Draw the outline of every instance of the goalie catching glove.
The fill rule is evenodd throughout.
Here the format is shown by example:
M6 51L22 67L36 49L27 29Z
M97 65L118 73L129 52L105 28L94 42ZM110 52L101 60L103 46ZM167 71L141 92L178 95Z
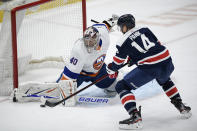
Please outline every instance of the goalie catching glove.
M108 20L104 20L103 23L104 23L108 26L110 30L117 24L117 21L119 17L118 15L113 14L111 19L110 17Z

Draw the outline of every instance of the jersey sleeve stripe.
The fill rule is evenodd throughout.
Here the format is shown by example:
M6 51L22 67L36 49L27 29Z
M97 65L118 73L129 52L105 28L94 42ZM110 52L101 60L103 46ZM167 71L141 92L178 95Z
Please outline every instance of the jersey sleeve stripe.
M72 79L78 79L76 78L80 75L71 71L65 66L62 77L68 77Z
M100 50L102 45L102 40L100 38L99 44L96 50Z
M107 25L103 23L98 23L100 24L95 24L92 26L104 26L109 32L109 29Z
M61 80L69 80L70 78L63 74L62 73Z
M114 56L113 59L114 63L118 65L123 64L123 62L126 60L121 58L120 58L116 56Z
M99 74L99 70L97 73L94 73L90 74L83 71L79 74L86 76L95 77Z

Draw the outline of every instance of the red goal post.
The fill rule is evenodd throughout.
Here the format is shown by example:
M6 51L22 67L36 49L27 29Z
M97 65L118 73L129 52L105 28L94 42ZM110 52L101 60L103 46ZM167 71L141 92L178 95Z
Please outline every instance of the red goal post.
M48 15L46 11L47 10L53 10L49 12L52 13L60 8L61 8L61 11L57 12L68 12L68 16L64 16L69 20L71 21L70 23L72 23L72 18L71 18L74 14L70 15L71 11L64 11L63 8L67 8L68 5L68 10L74 10L77 14L75 15L79 15L80 12L81 14L81 21L79 20L81 25L83 26L77 27L73 27L73 30L80 28L81 31L80 32L85 30L86 28L86 0L39 0L33 2L20 5L15 7L10 11L11 19L11 39L12 51L12 55L13 77L13 88L18 88L19 84L19 65L18 61L19 57L19 51L18 46L22 46L21 45L22 42L20 42L19 37L20 37L18 33L19 27L17 27L17 13L23 10L25 10L29 9L33 7L40 6L40 8L43 4L53 2L59 2L55 8L55 9L48 8L44 7L46 8L44 12ZM68 21L68 25L65 20L63 21L67 24L63 25L62 23L55 22L57 23L53 23L50 21L47 22L51 24L51 25L54 24L58 25L58 26L62 24L64 27L65 25L69 28L73 26L74 25L70 25L69 27L69 22ZM66 44L71 47L73 45L72 44L69 40L68 44L66 41L65 45ZM72 38L73 39L72 42L74 42L74 39L77 40L82 33L79 33L81 34L75 37L77 38ZM28 21L29 19L33 21L36 18L30 18L30 17L26 20ZM77 25L76 19L75 17L73 20L73 23L76 23ZM19 34L25 33L25 31L21 31L21 28ZM75 4L81 5L78 7L74 7ZM47 55L42 55L44 56L40 58L47 57L49 56ZM31 26L25 23L24 25L29 27ZM59 3L65 5L59 5ZM54 29L57 27L51 27ZM70 37L69 37L65 39L70 39ZM35 50L37 50L38 47L37 46ZM33 57L33 59L36 59L36 57ZM80 9L75 9L77 8L82 8ZM42 20L40 21L44 21L46 20ZM65 33L66 35L69 33ZM1 93L1 89L0 87L0 91ZM41 18L37 19L40 20ZM71 30L72 32L72 29L68 29ZM54 5L52 4L51 4L52 6ZM71 7L72 5L73 7L73 8ZM33 34L32 37L34 37ZM36 45L39 46L39 45L40 44ZM36 24L38 23L33 23ZM57 30L59 29L58 27ZM57 32L60 33L62 32ZM64 47L59 47L62 48ZM36 52L38 51L33 51ZM42 51L45 52L47 51ZM25 0L27 1L29 0ZM1 55L0 57L1 59Z

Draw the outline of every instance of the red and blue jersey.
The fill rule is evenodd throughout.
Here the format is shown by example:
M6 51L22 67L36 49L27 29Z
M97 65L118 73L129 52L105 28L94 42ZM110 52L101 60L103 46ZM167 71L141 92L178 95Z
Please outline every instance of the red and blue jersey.
M124 62L127 57L130 57L131 59L139 68L144 69L149 69L161 66L165 63L172 60L171 59L169 52L166 48L165 46L161 45L157 38L156 37L149 28L133 28L123 35L119 41L118 41L116 46L117 50L116 54L113 58L112 67L110 68L115 71L119 69Z

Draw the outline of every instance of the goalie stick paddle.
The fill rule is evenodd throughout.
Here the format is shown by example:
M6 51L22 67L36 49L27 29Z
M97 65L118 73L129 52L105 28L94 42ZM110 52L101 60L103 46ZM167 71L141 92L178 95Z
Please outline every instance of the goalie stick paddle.
M91 19L91 22L97 23L101 23L95 20Z
M49 106L50 107L54 107L58 105L63 102L64 102L68 99L76 95L86 89L99 82L109 76L107 75L109 74L107 74L103 76L98 79L90 84L79 90L65 98L57 102L51 102L47 100L46 101L44 105L39 105L42 107ZM122 68L128 64L129 63L124 63L126 64L123 64L121 68Z

